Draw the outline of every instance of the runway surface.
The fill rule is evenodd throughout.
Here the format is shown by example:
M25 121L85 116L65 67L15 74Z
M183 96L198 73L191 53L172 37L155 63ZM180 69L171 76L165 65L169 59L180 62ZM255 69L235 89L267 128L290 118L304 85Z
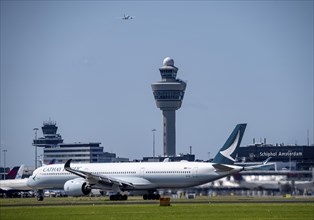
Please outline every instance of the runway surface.
M35 206L66 206L99 205L141 205L154 204L159 205L159 201L146 201L142 200L144 201L92 201L76 202L72 202L68 201L67 203L58 202L52 203L54 202L45 203L45 201L40 201L36 203L28 203L8 204L4 204L0 203L0 207L12 207ZM249 203L259 204L266 203L280 203L284 204L291 203L313 203L314 205L314 198L312 199L295 199L291 198L293 199L268 200L270 199L265 200L261 199L253 200L226 200L216 201L218 200L210 201L211 200L206 201L188 200L181 201L176 199L175 200L171 200L171 204L216 204Z

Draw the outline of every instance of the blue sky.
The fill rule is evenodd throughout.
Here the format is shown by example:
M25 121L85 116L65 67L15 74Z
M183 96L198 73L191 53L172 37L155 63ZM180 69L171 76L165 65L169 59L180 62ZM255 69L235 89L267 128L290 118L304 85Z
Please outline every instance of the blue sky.
M188 153L191 145L198 159L208 159L208 151L214 156L237 123L249 123L242 142L244 146L251 144L254 137L258 141L267 137L267 143L307 144L307 129L310 135L310 143L313 143L313 1L150 1L1 1L1 150L6 149L7 166L22 164L34 165L34 148L31 144L34 137L33 128L42 126L43 121L51 119L56 121L65 142L101 142L107 152L115 152L118 156L133 159L152 155L152 128L156 129L156 154L162 155L162 113L155 105L150 84L160 80L159 70L165 57L171 56L179 69L178 77L188 82L182 107L177 113L177 153ZM133 20L122 20L123 13L135 16ZM3 154L0 163L3 164Z

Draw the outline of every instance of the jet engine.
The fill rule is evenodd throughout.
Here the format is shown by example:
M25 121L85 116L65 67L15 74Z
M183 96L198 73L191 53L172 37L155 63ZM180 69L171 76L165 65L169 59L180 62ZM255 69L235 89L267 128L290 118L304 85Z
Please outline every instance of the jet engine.
M91 191L91 186L83 179L80 178L76 179L68 180L64 185L64 189L65 193L69 196L81 196L88 195Z

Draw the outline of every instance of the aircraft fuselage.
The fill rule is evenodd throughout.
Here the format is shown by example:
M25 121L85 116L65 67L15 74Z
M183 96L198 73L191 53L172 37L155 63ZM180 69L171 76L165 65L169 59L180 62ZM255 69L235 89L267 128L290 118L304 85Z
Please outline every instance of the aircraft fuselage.
M126 182L131 182L135 190L166 188L182 188L194 186L206 183L223 177L240 171L242 167L227 165L233 169L229 171L220 171L213 167L211 163L193 162L181 161L183 162L169 162L121 163L104 163L82 164L71 164L71 167L77 170L89 172L95 175L112 177L117 178ZM30 178L27 185L35 189L43 189L47 188L52 189L58 189L63 188L65 182L72 179L81 178L76 175L66 171L63 164L56 164L42 167L36 170ZM107 188L105 187L97 186L100 188Z

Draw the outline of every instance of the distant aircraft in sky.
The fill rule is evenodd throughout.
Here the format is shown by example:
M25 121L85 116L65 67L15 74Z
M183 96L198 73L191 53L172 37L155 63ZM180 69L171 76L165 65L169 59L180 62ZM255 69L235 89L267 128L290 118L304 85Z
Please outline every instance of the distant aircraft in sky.
M68 196L79 196L88 195L92 189L97 189L114 191L116 194L110 196L110 200L127 200L127 191L148 191L143 196L143 200L157 200L161 197L156 190L160 189L183 188L195 186L216 180L239 172L250 168L233 165L240 144L247 124L238 124L214 159L212 163L202 162L190 162L186 161L176 162L140 162L118 163L100 163L72 164L70 159L64 165L58 164L40 167L34 171L32 176L28 180L27 185L37 191L37 200L43 201L43 190L48 189L63 189Z
M127 20L135 18L129 15L124 14L124 17L123 15L122 20Z

